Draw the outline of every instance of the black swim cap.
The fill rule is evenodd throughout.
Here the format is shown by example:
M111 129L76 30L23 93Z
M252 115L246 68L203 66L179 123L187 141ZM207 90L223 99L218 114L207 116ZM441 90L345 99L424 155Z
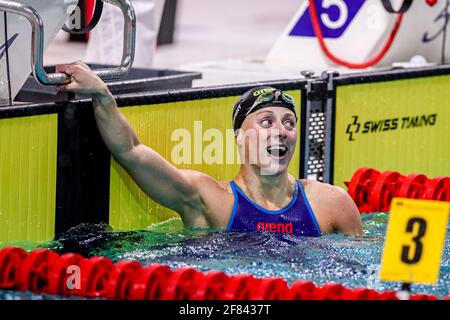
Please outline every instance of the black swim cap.
M275 88L268 86L260 86L251 89L244 93L238 100L233 109L233 125L234 131L240 128L245 119L249 114L266 107L278 106L286 108L292 111L297 118L295 107L294 99L290 96Z

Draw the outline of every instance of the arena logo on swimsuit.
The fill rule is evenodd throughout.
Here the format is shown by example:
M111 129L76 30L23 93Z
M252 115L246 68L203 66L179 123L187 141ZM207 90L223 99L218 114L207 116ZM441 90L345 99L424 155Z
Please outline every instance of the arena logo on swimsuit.
M262 222L258 222L256 228L257 231L269 231L274 233L285 234L292 234L293 232L293 227L292 223L274 223Z

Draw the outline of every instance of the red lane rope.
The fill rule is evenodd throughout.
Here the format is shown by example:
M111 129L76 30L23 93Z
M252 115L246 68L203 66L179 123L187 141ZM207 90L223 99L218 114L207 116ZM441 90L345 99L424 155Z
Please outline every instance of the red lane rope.
M310 8L310 15L312 23L313 28L322 50L329 59L335 63L349 68L356 69L362 69L370 67L378 63L385 55L389 50L396 36L401 24L403 17L403 13L397 15L397 19L389 37L388 40L380 52L373 58L368 61L361 63L355 63L349 62L339 58L332 53L327 46L324 40L318 17L315 1L313 0L309 0Z
M440 176L441 177L429 178L425 174L415 173L403 175L395 171L389 171L381 172L375 169L362 167L355 171L350 181L345 183L348 188L348 192L354 201L361 213L381 212L386 212L390 210L390 203L392 198L396 197L450 202L450 177Z
M17 290L66 296L100 297L109 299L136 300L279 300L398 300L395 291L378 292L367 288L359 288L351 289L335 283L326 284L320 287L309 281L297 281L290 286L284 279L275 277L257 278L250 274L236 275L228 275L220 271L200 272L192 268L183 268L172 271L168 266L155 264L144 267L132 260L122 260L115 265L110 259L103 257L84 258L76 254L65 254L61 256L49 250L41 249L28 253L19 247L11 247L0 250L0 290ZM410 300L437 300L436 296L420 294L410 296Z

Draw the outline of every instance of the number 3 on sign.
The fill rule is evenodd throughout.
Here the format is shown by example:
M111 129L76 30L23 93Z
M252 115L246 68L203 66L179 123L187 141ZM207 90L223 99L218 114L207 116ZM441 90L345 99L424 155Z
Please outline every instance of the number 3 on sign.
M408 283L425 283L432 284L436 283L438 279L441 259L447 230L447 226L450 210L450 203L435 201L394 198L391 205L391 210L387 232L380 276L381 280L388 281L398 281Z

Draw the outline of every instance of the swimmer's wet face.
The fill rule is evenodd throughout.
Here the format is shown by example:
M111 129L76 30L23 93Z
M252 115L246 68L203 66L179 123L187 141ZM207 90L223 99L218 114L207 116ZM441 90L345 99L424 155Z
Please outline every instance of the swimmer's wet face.
M275 88L267 86L261 86L249 90L242 95L234 106L232 117L234 131L238 130L242 125L247 116L265 107L276 106L287 108L293 112L296 118L295 102L293 97Z
M254 88L244 93L235 105L233 112L233 124L236 134L236 141L239 148L241 164L255 165L259 170L259 174L264 175L276 175L286 171L294 153L297 140L297 120L294 99L280 90L266 86Z
M260 170L261 175L275 175L286 171L294 153L297 141L297 126L295 114L287 108L273 107L266 107L251 114L245 119L240 129L236 140L239 147L242 163L249 164L257 166Z

